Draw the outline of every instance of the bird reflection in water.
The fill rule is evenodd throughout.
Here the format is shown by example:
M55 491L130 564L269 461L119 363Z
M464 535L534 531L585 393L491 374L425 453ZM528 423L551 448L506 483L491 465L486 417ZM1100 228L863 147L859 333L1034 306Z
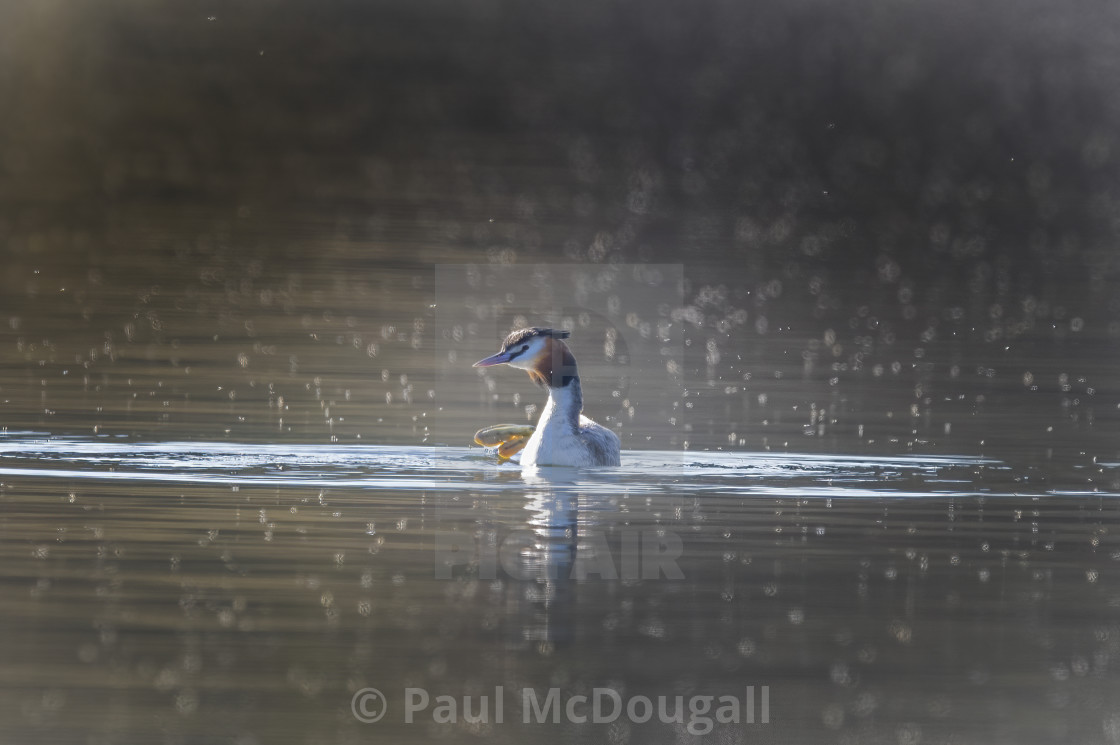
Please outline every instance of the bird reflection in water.
M578 469L558 467L528 468L521 474L528 488L525 497L525 508L530 514L527 520L528 531L516 557L516 576L522 581L513 583L508 598L508 618L521 620L510 629L517 636L516 643L561 645L571 641L573 635L575 578L573 572L576 568L580 547L580 528L587 530L596 524L588 519L588 500L605 501L580 492L577 485Z

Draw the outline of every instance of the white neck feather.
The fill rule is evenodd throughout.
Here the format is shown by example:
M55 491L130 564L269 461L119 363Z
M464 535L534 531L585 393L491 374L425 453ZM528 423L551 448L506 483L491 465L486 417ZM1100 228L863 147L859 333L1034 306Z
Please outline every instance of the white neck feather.
M582 392L578 378L561 387L548 387L549 398L541 417L539 426L555 421L570 424L573 430L578 428L580 415L583 408Z

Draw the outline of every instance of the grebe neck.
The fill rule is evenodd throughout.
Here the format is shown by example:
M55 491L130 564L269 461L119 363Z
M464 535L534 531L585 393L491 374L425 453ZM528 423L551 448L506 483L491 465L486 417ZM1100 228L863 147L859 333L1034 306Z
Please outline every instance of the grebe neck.
M580 415L583 408L583 398L579 378L574 376L568 379L567 385L554 387L548 386L549 397L541 418L541 424L548 422L557 421L570 426L573 431L578 429Z
M534 360L535 364L526 371L533 381L548 390L549 398L541 418L541 424L554 421L561 422L566 426L570 423L572 432L578 429L580 416L583 406L583 396L575 357L561 339L547 338L543 353Z

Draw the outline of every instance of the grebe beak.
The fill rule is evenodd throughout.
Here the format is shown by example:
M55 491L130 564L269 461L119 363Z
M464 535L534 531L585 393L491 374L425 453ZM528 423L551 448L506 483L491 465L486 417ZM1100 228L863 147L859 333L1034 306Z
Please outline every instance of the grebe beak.
M474 363L473 367L485 367L508 363L512 357L508 351L498 353Z

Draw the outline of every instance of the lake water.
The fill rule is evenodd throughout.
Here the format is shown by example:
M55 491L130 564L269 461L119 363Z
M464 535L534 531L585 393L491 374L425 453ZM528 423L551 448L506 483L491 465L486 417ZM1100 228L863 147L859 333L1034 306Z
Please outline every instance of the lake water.
M1120 732L1120 463L1072 463L1066 470L1014 465L974 456L846 457L743 452L624 451L622 469L542 469L524 474L516 465L498 465L480 448L158 442L11 432L0 440L0 549L4 566L1 725L5 740L15 742L677 742L691 731L706 732L707 715L690 716L688 706L697 696L732 696L741 701L740 723L709 722L711 742L1114 742ZM542 707L551 688L561 703L599 689L617 693L623 707L645 695L655 708L596 724L582 700L556 722L523 717L526 694L532 688ZM407 688L423 688L432 702L406 723ZM362 723L358 715L377 713L376 701L353 698L375 687L388 701L378 723ZM458 722L434 721L436 696L454 696ZM681 722L660 722L659 697L672 721L676 696L684 697ZM487 695L488 722L465 721L463 696L476 716ZM747 724L747 685L754 687L754 723ZM599 692L603 718L613 712L610 694ZM496 687L504 701L501 724L495 721Z
M884 3L874 0L771 2L358 2L176 3L40 0L0 6L0 219L0 743L561 743L1120 744L1120 208L1119 5L1107 2ZM622 437L621 470L525 472L469 445L479 427L536 420L544 395L518 370L470 367L520 325L570 328L589 415ZM546 707L548 722L524 721L524 705Z

